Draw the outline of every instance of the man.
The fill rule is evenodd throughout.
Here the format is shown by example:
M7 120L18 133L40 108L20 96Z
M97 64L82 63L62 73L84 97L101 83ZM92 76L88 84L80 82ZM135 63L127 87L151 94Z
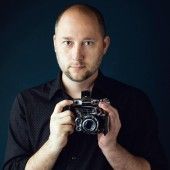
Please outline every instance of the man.
M69 7L62 12L58 18L55 26L54 45L58 63L61 70L58 79L28 90L26 90L18 95L14 103L11 115L7 151L4 169L18 169L34 170L63 169L71 170L76 169L85 170L104 170L108 169L121 170L162 170L167 169L166 160L163 153L158 139L157 128L155 117L152 107L147 97L139 90L104 76L99 70L100 63L109 46L110 38L106 35L104 21L99 11L91 6L77 4ZM63 109L73 103L72 99L81 98L81 92L85 90L91 91L91 97L96 99L109 98L110 104L103 102L99 102L99 107L108 113L110 120L110 130L106 135L99 133L95 135L89 135L75 131L75 114L68 109Z

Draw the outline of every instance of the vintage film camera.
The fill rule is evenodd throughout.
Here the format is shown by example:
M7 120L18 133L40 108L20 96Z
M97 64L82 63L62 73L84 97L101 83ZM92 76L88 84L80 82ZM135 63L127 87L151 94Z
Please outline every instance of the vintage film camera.
M75 130L79 132L83 132L87 134L91 134L104 133L105 136L109 130L109 118L108 113L99 107L98 106L98 105L100 101L104 101L110 103L108 99L94 99L90 98L90 92L88 91L83 91L80 99L74 99L72 105L70 105L70 109L75 115Z

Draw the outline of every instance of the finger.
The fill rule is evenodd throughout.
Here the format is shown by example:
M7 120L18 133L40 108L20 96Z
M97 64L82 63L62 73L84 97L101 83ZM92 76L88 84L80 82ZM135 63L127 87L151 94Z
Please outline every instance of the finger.
M109 113L115 113L113 114L117 117L119 115L117 110L112 106L109 104L105 102L100 102L99 105L99 107L103 109L105 111Z
M110 121L111 124L114 124L118 126L119 128L121 125L121 124L118 111L116 110L118 109L116 109L109 104L104 102L100 102L99 105L99 107L103 109L104 110L109 113Z
M69 110L66 110L66 111L55 114L56 117L60 119L65 117L70 116L74 119L75 117L73 113Z
M112 128L114 131L119 131L120 127L121 129L121 124L118 112L115 108L114 111L115 112L110 112L109 114L110 122L111 126L110 127L112 132Z
M74 102L71 100L62 100L64 101L60 101L60 102L56 104L54 111L54 113L58 113L62 111L64 107L72 104Z
M62 128L63 132L71 134L74 132L74 126L70 125L62 125Z
M70 125L75 126L75 122L71 116L69 116L59 119L56 120L56 123L63 125Z
M68 110L57 114L52 114L51 119L51 121L55 124L70 124L74 125L75 120L74 116L71 111Z

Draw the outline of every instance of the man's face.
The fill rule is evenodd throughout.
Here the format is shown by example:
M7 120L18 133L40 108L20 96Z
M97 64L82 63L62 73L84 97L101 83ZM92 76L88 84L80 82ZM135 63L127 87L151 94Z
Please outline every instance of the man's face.
M71 81L81 82L92 76L98 69L102 60L103 55L105 54L109 45L109 37L103 37L101 33L99 25L96 19L93 15L90 17L86 15L75 10L71 11L68 11L64 13L59 22L55 30L54 41L54 45L57 58L60 68L66 77L67 76Z

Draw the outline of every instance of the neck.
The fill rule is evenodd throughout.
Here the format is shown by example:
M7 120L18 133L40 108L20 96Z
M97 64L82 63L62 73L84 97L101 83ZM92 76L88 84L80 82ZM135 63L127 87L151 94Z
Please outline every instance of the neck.
M65 89L68 95L69 95L73 98L75 99L76 98L81 98L81 91L87 90L92 91L92 90L94 83L95 79L97 78L98 72L97 70L92 76L85 80L81 82L76 82L69 79L66 75L62 73L62 81Z

